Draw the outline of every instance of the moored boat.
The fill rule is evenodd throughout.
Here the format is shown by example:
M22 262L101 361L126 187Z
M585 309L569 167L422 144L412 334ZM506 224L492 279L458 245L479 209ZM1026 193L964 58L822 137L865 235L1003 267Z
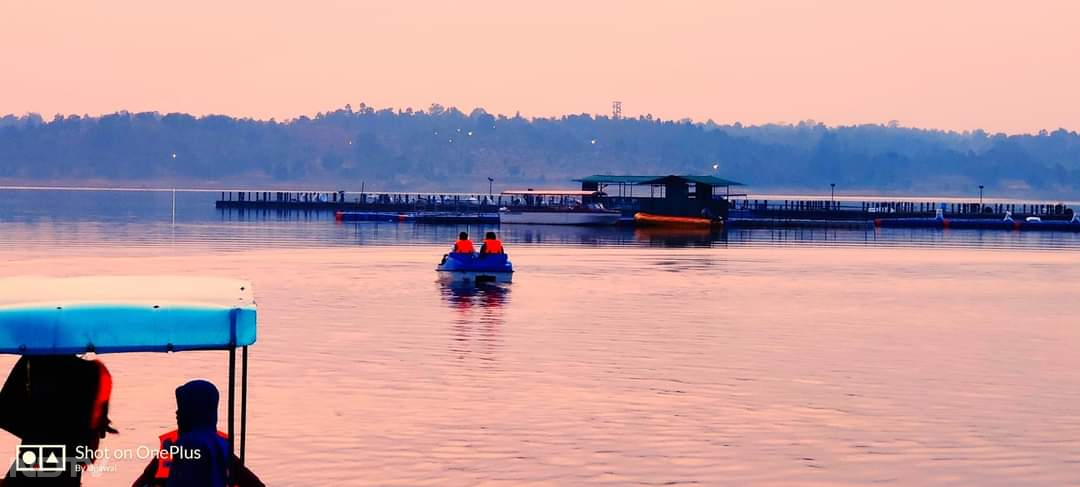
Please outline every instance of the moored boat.
M689 217L661 215L639 212L634 215L635 223L639 225L682 227L698 227L707 228L722 225L722 220L699 217Z
M500 209L500 224L532 224L555 225L613 225L620 219L620 213L616 211L600 209L572 209L568 208L558 209L553 208L539 209L516 209Z
M515 200L524 203L501 208L499 212L500 224L580 225L614 225L621 218L621 212L607 209L600 204L590 200L599 194L595 191L551 190L525 190L523 191L504 191L503 195L514 196Z

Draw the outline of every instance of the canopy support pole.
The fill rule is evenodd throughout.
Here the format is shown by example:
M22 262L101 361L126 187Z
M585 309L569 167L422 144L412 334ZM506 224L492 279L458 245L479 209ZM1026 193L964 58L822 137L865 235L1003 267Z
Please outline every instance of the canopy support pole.
M247 409L248 377L248 346L243 346L241 360L242 365L241 378L241 396L240 429L239 458L241 468L245 463L246 437Z
M229 348L229 368L228 387L229 391L228 400L228 427L227 427L229 451L227 462L230 479L230 486L235 478L235 470L232 464L232 459L235 453L235 428L234 424L235 418L236 353L236 347L234 345Z

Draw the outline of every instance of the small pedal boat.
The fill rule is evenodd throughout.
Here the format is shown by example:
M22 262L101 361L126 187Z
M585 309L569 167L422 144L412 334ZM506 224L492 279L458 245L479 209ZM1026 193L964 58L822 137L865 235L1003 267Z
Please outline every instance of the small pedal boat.
M443 260L436 266L436 271L454 280L470 281L479 283L488 282L510 282L513 272L512 264L506 254L449 253L444 255Z

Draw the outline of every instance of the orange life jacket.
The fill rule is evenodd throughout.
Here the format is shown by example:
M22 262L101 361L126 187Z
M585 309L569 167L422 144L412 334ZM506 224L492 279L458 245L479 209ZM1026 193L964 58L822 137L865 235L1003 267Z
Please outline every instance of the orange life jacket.
M158 479L167 479L169 475L172 462L172 458L169 452L170 447L177 442L179 438L179 434L178 430L173 430L159 436L159 455L157 459L157 466L154 477ZM218 435L222 438L227 440L228 436L225 432L217 431Z
M485 239L483 251L488 254L500 254L504 252L502 244L500 240L494 239Z
M100 360L93 360L92 363L98 368L98 384L97 393L94 400L90 423L91 431L98 432L104 431L109 427L107 415L108 409L108 405L111 394L112 384L111 374Z
M471 253L475 252L473 244L471 240L465 239L467 240L457 240L454 245L453 250L454 253Z

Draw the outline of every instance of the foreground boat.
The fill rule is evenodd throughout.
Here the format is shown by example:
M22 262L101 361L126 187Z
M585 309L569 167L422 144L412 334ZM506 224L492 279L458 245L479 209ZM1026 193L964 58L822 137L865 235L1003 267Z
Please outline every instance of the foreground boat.
M213 278L177 277L131 277L109 276L60 278L28 277L0 278L0 354L31 356L72 356L76 354L143 353L142 359L151 358L144 352L226 351L228 355L227 418L227 466L234 475L239 475L245 461L248 384L248 347L256 342L256 306L250 282ZM69 463L59 470L74 476L85 466L68 457ZM239 376L241 382L237 388L237 350L241 352ZM236 404L239 398L239 427L237 432Z
M480 283L489 282L512 282L513 266L506 254L449 253L444 255L443 259L437 266L435 270L448 279Z

